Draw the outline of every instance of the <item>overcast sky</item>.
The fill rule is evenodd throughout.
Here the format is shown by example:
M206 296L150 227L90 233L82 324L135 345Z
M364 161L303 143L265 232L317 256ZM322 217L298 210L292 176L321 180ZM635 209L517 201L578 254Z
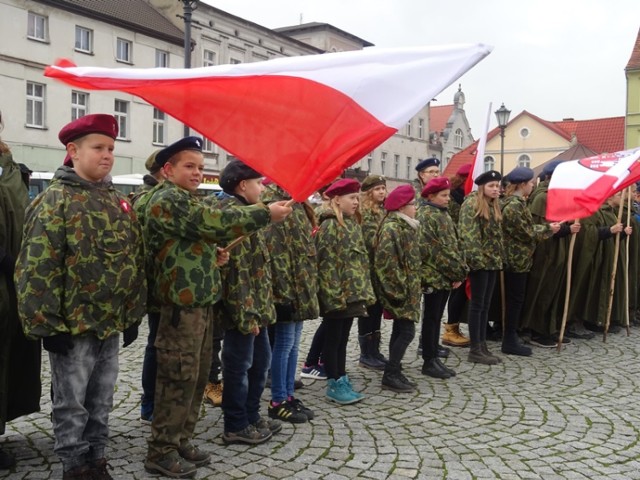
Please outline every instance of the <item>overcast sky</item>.
M204 0L215 7L269 28L293 25L310 22L322 22L331 24L381 47L393 47L466 43L484 43L494 46L493 52L459 80L467 99L466 110L475 138L481 135L490 101L494 112L503 101L512 112L511 119L524 109L551 122L568 117L586 119L625 115L626 83L624 69L628 61L640 27L640 0L533 0L526 2L511 0L459 0L455 1L411 0ZM439 95L433 105L452 104L457 83ZM495 115L491 114L491 128L496 125Z

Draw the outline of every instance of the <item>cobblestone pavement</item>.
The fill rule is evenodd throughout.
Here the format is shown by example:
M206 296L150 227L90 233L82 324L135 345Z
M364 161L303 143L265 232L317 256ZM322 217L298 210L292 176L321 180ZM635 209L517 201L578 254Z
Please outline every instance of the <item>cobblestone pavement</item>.
M220 436L222 429L221 410L204 404L195 442L214 455L212 464L199 470L197 478L234 479L241 478L264 479L296 478L305 479L389 478L460 479L640 479L640 393L640 368L638 361L640 330L612 335L603 344L601 336L589 341L575 340L560 355L553 349L536 348L531 358L505 357L503 364L491 367L466 363L466 349L454 349L446 363L458 371L458 376L445 382L420 375L421 360L416 358L417 337L409 348L404 371L419 384L416 394L393 394L380 388L380 373L357 367L357 337L353 326L348 371L355 386L366 393L366 400L356 405L339 407L324 400L324 381L308 382L298 396L317 413L312 423L297 425L288 424L270 442L257 446L223 446ZM149 428L139 422L140 376L145 330L134 345L121 351L121 367L111 424L109 457L115 479L153 478L142 468ZM14 471L0 473L0 478L21 479L61 479L61 467L53 452L48 395L48 361L44 360L42 412L12 422L1 440L2 446L17 456L19 463ZM304 355L318 321L306 323L302 351ZM388 339L390 324L385 321L383 336ZM498 343L489 342L493 352L499 351Z

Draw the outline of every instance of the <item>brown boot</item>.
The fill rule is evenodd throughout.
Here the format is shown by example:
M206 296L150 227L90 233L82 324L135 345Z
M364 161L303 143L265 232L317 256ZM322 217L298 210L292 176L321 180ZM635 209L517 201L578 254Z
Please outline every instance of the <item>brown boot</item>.
M467 347L470 343L470 339L466 337L460 332L458 323L454 324L444 324L444 332L442 336L442 343L445 345L457 347Z
M499 363L495 357L490 357L485 355L481 347L481 344L471 344L470 349L468 356L468 362L489 365L495 365Z
M486 342L482 342L481 344L481 348L484 355L494 359L496 360L496 363L502 363L502 359L488 350L487 344Z
M222 403L223 384L221 382L216 384L212 383L208 383L205 388L204 395L204 399L208 402L215 407L220 407Z

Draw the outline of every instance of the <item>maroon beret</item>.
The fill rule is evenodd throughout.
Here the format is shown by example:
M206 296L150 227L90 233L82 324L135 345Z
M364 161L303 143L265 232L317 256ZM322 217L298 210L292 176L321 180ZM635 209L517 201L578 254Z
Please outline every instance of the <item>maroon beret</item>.
M358 193L360 189L360 185L358 181L354 179L345 178L338 180L332 184L326 189L324 193L328 198L355 193Z
M61 142L65 145L83 136L93 133L103 134L115 140L118 134L118 125L114 116L106 114L89 114L75 120L64 126L60 131L58 136Z
M388 195L384 202L384 206L387 211L394 211L399 209L406 205L415 199L415 191L413 187L409 184L405 184L397 187Z
M447 177L437 177L432 179L426 184L421 193L421 197L425 198L429 195L451 188L451 183Z
M456 175L461 176L468 176L471 171L472 166L473 165L469 163L464 165L463 165L457 170Z

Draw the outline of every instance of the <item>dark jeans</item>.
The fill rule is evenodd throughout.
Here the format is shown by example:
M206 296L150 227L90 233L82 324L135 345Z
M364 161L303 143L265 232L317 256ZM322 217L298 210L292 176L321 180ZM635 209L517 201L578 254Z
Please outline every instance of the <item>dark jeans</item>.
M423 312L421 336L422 338L422 356L424 360L436 358L438 349L440 330L440 324L450 291L448 290L434 290L430 293L423 294Z
M324 318L321 324L325 326L324 343L322 353L326 373L328 379L338 379L346 374L346 352L349 336L353 321L353 317L348 318Z
M486 341L486 333L488 318L488 313L498 273L498 271L478 270L469 272L469 280L471 283L471 297L468 322L471 344L474 345Z
M211 383L217 384L221 382L222 364L220 356L222 349L222 342L224 338L224 330L218 321L214 321L213 330L212 328L213 333L212 354L211 366L208 377L208 381Z
M358 334L361 336L368 335L375 332L379 331L381 328L381 323L383 311L382 305L378 302L367 307L368 317L358 318Z
M505 283L506 319L505 330L505 334L509 335L516 333L520 326L522 308L525 300L526 288L528 273L517 273L504 271Z
M393 322L392 330L389 347L389 365L396 367L400 366L406 351L415 336L415 322L404 319L394 319Z
M447 324L455 324L460 323L463 316L465 307L468 301L466 290L467 279L461 283L460 287L451 291L448 301L447 309L448 311L448 317Z
M222 353L223 375L225 382L223 393L222 406L224 417L224 431L229 432L237 432L258 421L260 417L259 411L261 397L265 387L267 374L271 361L271 350L268 335L266 328L260 328L260 333L256 336L250 334L244 335L235 329L225 331Z
M143 391L141 403L141 414L147 418L153 413L157 368L157 357L155 343L158 327L160 320L160 312L148 312L148 322L149 330L147 342L145 350L142 368L142 385Z
M323 319L317 329L312 340L305 362L306 366L316 366L320 363L323 363L323 357L324 359L323 350L325 341L326 329L326 325Z

